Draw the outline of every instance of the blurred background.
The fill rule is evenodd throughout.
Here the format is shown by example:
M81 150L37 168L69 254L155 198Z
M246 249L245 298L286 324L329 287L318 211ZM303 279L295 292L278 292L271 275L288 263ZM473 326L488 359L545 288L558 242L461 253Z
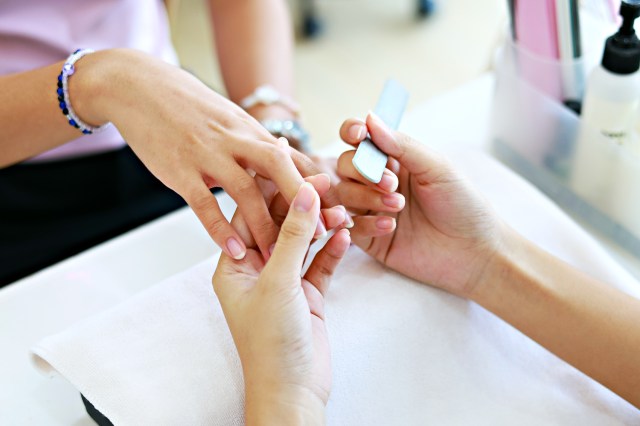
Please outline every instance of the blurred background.
M417 0L313 0L314 11L322 30L312 37L304 37L303 0L289 0L291 15L298 33L295 56L296 97L302 108L302 120L312 137L312 146L317 149L337 140L339 126L345 118L355 116L362 117L374 106L385 79L391 77L398 79L411 93L409 108L431 97L469 81L490 69L492 54L505 33L507 22L506 2L502 0L434 0L435 9L428 17L419 18ZM174 42L183 66L218 91L223 88L212 46L213 42L205 0L167 0Z

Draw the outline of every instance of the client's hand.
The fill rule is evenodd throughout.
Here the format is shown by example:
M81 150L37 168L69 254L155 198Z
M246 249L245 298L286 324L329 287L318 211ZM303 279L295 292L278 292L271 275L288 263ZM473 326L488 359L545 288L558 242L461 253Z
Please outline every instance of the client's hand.
M112 49L94 53L79 61L79 70L70 82L70 91L74 93L74 104L81 117L89 123L98 124L108 121L113 122L135 153L156 177L181 196L191 207L216 243L229 255L238 259L244 256L246 248L237 231L226 221L210 188L221 187L235 200L264 256L275 241L278 230L270 216L259 187L252 173L273 181L289 203L306 176L319 172L312 161L288 146L284 139L278 140L238 106L207 87L193 76L185 71L142 53L126 49Z
M362 215L354 218L355 224L352 233L353 242L385 265L415 279L444 289L458 295L468 297L483 270L499 244L501 223L484 200L442 157L425 146L403 134L391 130L378 118L371 113L365 122L353 119L345 121L340 130L342 139L352 145L358 145L368 131L376 145L391 157L381 182L377 185L370 183L358 173L352 164L353 150L345 152L339 159L338 172L343 181L338 185L339 198L346 207ZM397 185L399 194L394 193Z
M245 382L246 424L267 419L274 424L284 424L292 420L321 423L324 407L328 399L331 385L330 355L324 317L324 297L332 274L348 248L350 241L348 230L338 231L317 255L302 279L301 270L315 230L320 210L319 196L310 183L304 183L300 188L283 223L275 246L267 263L255 248L249 249L245 258L239 262L223 253L213 278L213 285L222 306L242 363ZM274 200L274 204L285 205Z

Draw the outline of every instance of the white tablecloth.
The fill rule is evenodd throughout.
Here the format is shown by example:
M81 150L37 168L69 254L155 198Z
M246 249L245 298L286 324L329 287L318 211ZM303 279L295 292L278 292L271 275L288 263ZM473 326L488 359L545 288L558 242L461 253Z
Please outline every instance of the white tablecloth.
M81 403L76 389L59 377L45 378L35 370L29 359L29 348L46 336L62 331L78 321L118 304L142 290L215 254L217 250L191 211L184 209L133 231L0 290L0 425L92 425ZM491 75L487 75L471 83L419 106L407 115L402 129L439 149L452 145L482 150L486 145L493 81ZM635 272L640 271L638 264L609 248ZM228 209L231 205L223 200L221 204Z

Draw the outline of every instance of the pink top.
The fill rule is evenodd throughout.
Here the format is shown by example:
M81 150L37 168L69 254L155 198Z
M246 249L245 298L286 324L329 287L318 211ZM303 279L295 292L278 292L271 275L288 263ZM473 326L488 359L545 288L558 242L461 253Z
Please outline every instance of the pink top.
M167 14L162 0L0 0L0 75L21 72L45 66L63 60L77 48L90 48L97 50L118 47L135 48L175 64L179 63L170 41ZM68 143L37 156L28 161L39 161L66 158L111 150L126 145L114 125L99 134L82 136ZM52 91L56 82L52 81ZM54 104L51 108L59 108Z

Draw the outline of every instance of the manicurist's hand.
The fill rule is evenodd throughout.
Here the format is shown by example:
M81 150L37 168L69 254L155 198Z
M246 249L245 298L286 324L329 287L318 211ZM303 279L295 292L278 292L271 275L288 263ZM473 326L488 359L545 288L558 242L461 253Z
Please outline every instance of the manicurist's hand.
M222 307L242 363L245 382L246 424L322 424L324 417L324 407L328 399L331 385L330 355L324 313L324 298L332 274L349 246L350 240L348 230L339 230L316 256L305 275L301 278L302 266L314 234L320 209L320 199L312 183L303 183L297 193L285 218L270 258L266 263L255 247L249 249L244 260L236 260L223 253L212 281ZM343 221L330 219L334 215L324 214L329 228ZM314 182L315 186L323 186L328 180L325 175ZM274 198L272 209L280 209L284 205ZM344 211L334 207L332 212L344 215Z
M301 154L295 152L296 163L292 158L292 151L283 140L278 140L271 135L254 119L233 103L211 90L189 73L144 54L130 50L117 49L97 52L78 61L77 71L69 83L74 107L83 120L95 126L111 120L134 151L156 177L186 200L217 244L231 257L241 259L246 251L246 246L236 231L224 218L210 188L221 187L235 200L264 256L277 237L277 230L253 174L272 180L286 200L291 202L308 171L302 170L311 163L300 160ZM301 173L295 163L300 165Z
M341 136L348 144L357 145L367 129L376 145L391 157L380 185L374 185L361 178L351 163L354 150L341 155L338 170L342 178L337 191L347 208L361 215L354 218L353 241L376 259L393 269L424 283L433 285L478 303L572 365L640 408L640 365L637 360L640 352L640 301L579 271L527 240L500 220L476 191L441 156L403 134L389 130L377 117L369 115L366 122L347 120L341 128ZM397 194L394 187L393 174L399 177Z
M390 130L379 118L370 113L365 122L354 119L346 120L340 131L341 139L356 147L369 131L374 143L391 158L380 183L376 185L369 182L357 172L352 163L355 151L347 151L339 158L338 173L342 180L337 189L340 199L346 208L360 215L354 218L355 226L352 230L353 241L376 259L389 267L415 279L447 290L458 295L467 296L477 280L477 276L488 262L499 244L500 222L482 198L448 163L443 157L422 144L401 133Z

